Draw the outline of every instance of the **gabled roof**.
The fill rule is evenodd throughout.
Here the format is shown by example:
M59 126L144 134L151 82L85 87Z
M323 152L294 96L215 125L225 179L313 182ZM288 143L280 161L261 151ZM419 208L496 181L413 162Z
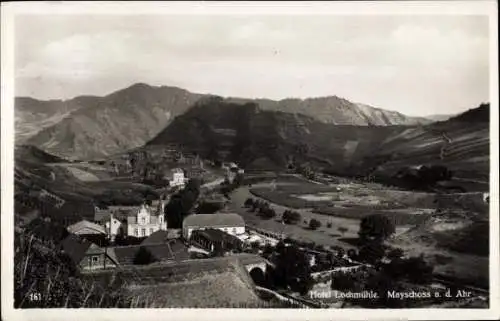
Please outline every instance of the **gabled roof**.
M172 231L166 230L168 231L162 230L158 230L145 239L141 242L141 245L164 244L171 240L176 238L178 233Z
M106 254L114 262L118 265L118 261L115 253L112 248L102 248L95 244L89 241L74 234L71 234L61 242L61 246L64 252L72 259L75 264L79 264L85 256L90 255L95 255Z
M208 228L210 229L198 230L193 231L193 234L198 234L204 237L209 240L214 241L223 241L233 243L237 243L242 242L240 239L230 234L218 229L216 229Z
M106 234L106 231L104 227L86 220L81 221L67 227L69 233L78 234L81 230L86 229L91 230L93 235L94 234Z
M243 219L240 215L232 213L216 213L214 214L193 214L186 217L183 221L183 228L192 227L220 227L241 226L245 226L245 223Z
M61 242L61 246L64 252L72 259L74 263L79 264L85 256L87 251L92 244L91 242L78 236L74 234L71 234Z
M162 244L158 244L136 245L115 247L113 248L108 248L108 250L112 249L116 255L117 261L120 265L125 266L133 265L136 256L140 248L142 247L149 251L154 258L158 261L182 261L190 258L187 248L183 243L177 240L171 240L170 242Z

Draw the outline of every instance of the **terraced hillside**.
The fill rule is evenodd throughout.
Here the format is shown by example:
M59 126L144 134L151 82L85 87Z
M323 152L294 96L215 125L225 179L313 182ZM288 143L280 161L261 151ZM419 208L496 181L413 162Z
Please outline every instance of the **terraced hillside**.
M111 205L115 202L134 205L139 204L147 197L158 197L153 188L145 185L124 182L102 181L86 181L78 179L73 173L65 168L61 159L43 152L33 147L16 147L14 175L15 214L19 216L27 215L36 210L37 215L48 216L55 220L61 220L65 223L75 222L84 218L93 219L96 204L104 204ZM52 161L56 161L57 166L52 166Z
M83 159L92 159L111 155L139 147L157 135L177 116L187 111L200 99L210 99L211 95L192 93L181 88L164 86L157 87L139 83L102 97L90 97L84 96L65 101L40 101L29 98L17 98L16 103L16 129L20 143L32 144L50 153L68 158ZM365 126L372 125L381 126L429 123L427 119L410 117L399 113L354 103L339 97L331 96L303 100L295 99L286 99L278 101L264 99L224 98L226 102L242 104L247 103L256 103L263 110L305 115L325 124L331 124Z
M185 150L195 152L206 158L219 158L238 161L241 166L250 167L257 161L279 168L284 169L290 156L299 162L310 161L318 166L327 167L343 168L372 145L374 141L381 140L401 130L398 126L381 126L377 127L359 126L336 126L324 123L304 115L263 110L257 105L250 103L243 104L229 103L217 98L198 104L183 115L176 117L168 127L148 143L148 147L155 146L175 145Z
M25 143L37 146L48 152L69 158L88 159L123 151L140 146L164 128L174 116L181 114L191 106L200 96L175 87L153 87L143 84L137 84L104 97L99 97L96 103L77 110L71 113L71 117L66 117L52 126L46 128L30 139Z
M489 173L489 147L490 143L489 134L489 104L485 104L444 122L439 122L424 126L413 127L404 129L388 137L368 151L366 155L350 166L352 170L382 176L393 176L402 168L410 166L429 165L443 165L453 171L454 181L458 184L469 185L474 189L488 189Z
M82 108L90 107L97 104L99 97L89 96L81 96L66 101L60 100L54 100L42 101L26 97L17 97L15 100L15 113L16 143L21 144L44 129L54 125L71 115L72 112Z

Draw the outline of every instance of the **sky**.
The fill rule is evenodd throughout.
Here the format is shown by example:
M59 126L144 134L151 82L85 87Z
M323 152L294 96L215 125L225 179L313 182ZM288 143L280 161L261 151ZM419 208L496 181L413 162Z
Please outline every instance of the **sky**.
M105 95L139 82L155 85L178 86L193 92L235 97L276 99L318 97L335 95L349 100L411 115L454 114L474 107L489 100L489 45L487 16L431 15L422 16L326 15L247 15L182 15L16 15L15 24L15 96L29 96L40 99L68 99L80 95Z

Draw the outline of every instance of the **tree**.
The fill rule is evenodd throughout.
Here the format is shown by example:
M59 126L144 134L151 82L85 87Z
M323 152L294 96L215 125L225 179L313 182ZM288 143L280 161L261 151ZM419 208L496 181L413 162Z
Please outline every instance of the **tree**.
M356 291L360 289L361 285L357 281L352 274L346 273L334 273L332 276L331 288L334 289L344 291Z
M267 219L270 219L276 216L276 212L273 209L269 208L263 208L265 209L261 209L260 216Z
M310 290L313 285L313 281L311 275L311 270L309 265L309 261L305 253L293 245L286 247L283 245L278 255L273 277L275 283L278 287L285 288L290 287L291 290L305 294Z
M360 238L361 242L365 242L373 240L380 242L386 239L395 232L395 227L391 220L384 215L372 214L364 217L360 223L360 228L358 234Z
M404 269L409 280L415 283L422 284L426 284L432 281L432 277L433 267L427 263L424 259L422 255L418 257L411 257L405 260L405 264Z
M244 206L247 208L252 207L253 203L254 205L254 200L251 198L246 198L248 199L244 202Z
M349 249L347 252L347 256L351 259L357 259L358 255L355 249Z
M399 259L403 257L404 253L404 251L400 248L392 248L387 254L387 258L391 260Z
M301 216L298 212L292 211L285 211L282 216L283 222L286 224L296 224L300 221L301 217Z
M346 253L344 249L342 248L338 248L337 251L337 257L342 258L344 257Z
M320 226L321 228L321 222L315 219L311 219L309 223L309 228L313 230L315 230L319 228Z
M384 257L385 253L385 249L381 242L373 241L363 245L360 249L358 255L360 260L371 264L375 264L377 263Z
M195 204L198 197L200 193L200 183L199 179L190 179L185 188L173 196L165 207L165 214L169 228L182 228L182 222L185 216L189 215L190 212Z
M263 253L262 253L264 257L268 258L272 255L273 251L273 247L269 244L266 244L263 250Z
M223 204L220 203L222 202L210 201L202 201L204 202L200 202L196 210L197 214L210 214L215 213L223 208Z

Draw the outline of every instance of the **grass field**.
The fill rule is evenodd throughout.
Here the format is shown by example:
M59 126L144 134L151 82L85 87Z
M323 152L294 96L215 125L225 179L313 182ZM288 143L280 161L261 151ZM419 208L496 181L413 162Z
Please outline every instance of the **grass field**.
M423 213L417 213L418 210L411 211L397 210L393 211L389 210L380 210L360 207L354 208L322 207L324 208L315 209L313 212L326 215L338 217L342 217L361 220L365 216L374 214L379 215L384 215L390 219L395 226L402 226L413 225L421 223L431 214Z

